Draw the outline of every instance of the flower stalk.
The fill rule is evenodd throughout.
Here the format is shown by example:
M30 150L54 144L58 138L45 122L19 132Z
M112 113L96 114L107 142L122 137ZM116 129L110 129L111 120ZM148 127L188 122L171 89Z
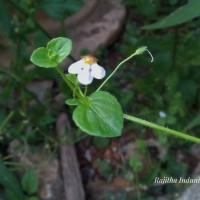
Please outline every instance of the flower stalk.
M79 99L83 99L85 97L81 94L83 93L78 90L77 89L70 81L66 76L64 72L63 71L60 66L57 66L56 69L61 76L65 82L67 84L74 94L73 93L74 97L76 95Z
M107 78L99 87L96 91L99 91L106 83L116 72L124 63L128 61L135 56L138 55L142 54L146 51L150 54L151 58L151 62L153 62L153 57L149 50L148 50L146 46L142 47L141 47L138 49L131 55L124 60L119 63L115 69Z

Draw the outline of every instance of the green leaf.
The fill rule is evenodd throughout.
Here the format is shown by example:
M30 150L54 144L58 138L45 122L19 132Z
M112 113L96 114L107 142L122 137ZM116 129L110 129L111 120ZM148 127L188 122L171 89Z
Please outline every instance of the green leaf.
M21 188L18 181L17 180L14 176L7 168L2 162L1 160L0 162L0 185L2 185L4 187L6 196L8 199L9 200L23 200L25 199Z
M184 116L185 114L185 104L181 94L178 91L171 99L170 103L169 101L170 104L168 109L168 113L171 115L174 115L179 114L180 116Z
M198 93L198 88L199 88L195 81L191 79L182 79L179 84L179 90L181 93L183 100L184 100L190 104L191 106L195 101L196 96Z
M50 41L47 45L47 50L48 48L49 52L52 52L52 55L56 62L59 63L63 61L70 53L72 49L72 41L70 39L62 37L57 37L59 38L55 38ZM51 57L50 58L51 60Z
M5 195L7 200L16 200L16 195L14 191L9 188L5 188ZM19 200L19 199L18 198L18 200Z
M96 163L98 166L101 172L106 173L111 173L112 171L112 166L108 163L105 161L97 160Z
M58 63L49 59L48 54L48 50L46 48L42 47L41 47L37 49L32 53L32 54L30 59L32 63L40 67L50 68L53 67L57 66Z
M186 127L184 130L186 131L187 130L191 129L196 126L200 125L200 114L199 114L191 121L190 122Z
M174 94L176 93L178 84L180 80L180 76L179 73L175 72L173 73L169 73L171 74L167 77L166 78L166 85L168 101L172 101L170 100L172 99Z
M70 106L74 106L78 105L78 100L74 99L67 99L65 102L66 104Z
M107 138L95 137L93 139L93 143L96 147L100 148L104 148L108 147L110 141L111 140Z
M30 196L32 197L29 197L25 200L39 200L39 198L35 196Z
M134 156L131 156L129 159L129 164L131 168L132 166L132 168L135 172L139 172L140 171L143 169L143 165L141 161L140 161L138 157Z
M53 39L48 43L46 49L45 47L41 47L37 49L32 53L31 58L30 57L31 62L40 67L50 68L55 67L60 63L70 54L72 47L72 42L70 39L62 37L58 37Z
M140 152L143 154L147 154L148 150L146 143L145 144L144 140L138 139L136 139L135 143L138 150Z
M41 118L38 119L38 121L39 125L44 126L48 125L56 121L55 117L54 117L51 115L47 114L43 114L41 117Z
M38 179L36 173L33 169L29 169L31 170L25 171L27 172L23 175L21 183L22 185L23 190L29 194L32 194L36 192L38 188Z
M181 7L180 7L172 13L159 21L153 24L148 25L142 28L149 30L151 30L165 28L173 26L180 24L181 24L188 21L194 19L192 18L199 17L200 15L200 1L198 0L190 0L189 3Z
M66 17L76 13L83 5L83 4L82 0L50 0L52 1L46 0L44 0L40 2L40 7L44 9L47 13L48 15L57 20L64 20Z
M111 137L120 136L122 131L123 125L123 113L120 105L115 97L110 94L110 93L102 91L99 91L94 93L86 100L88 101L81 104L74 110L73 115L73 119L78 127L82 130L86 132L91 135L105 137Z
M172 5L176 5L174 4L178 3L179 0L169 0L169 3Z
M158 176L160 169L160 165L156 163L154 164L152 165L154 166L152 166L150 171L146 178L146 184L151 185L154 181L156 176L157 177Z

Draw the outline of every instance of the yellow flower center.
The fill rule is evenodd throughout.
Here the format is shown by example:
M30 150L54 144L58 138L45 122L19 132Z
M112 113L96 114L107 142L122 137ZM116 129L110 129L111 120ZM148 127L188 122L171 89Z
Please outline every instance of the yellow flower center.
M80 57L83 59L85 64L92 64L97 62L97 60L94 56L90 55L88 55Z

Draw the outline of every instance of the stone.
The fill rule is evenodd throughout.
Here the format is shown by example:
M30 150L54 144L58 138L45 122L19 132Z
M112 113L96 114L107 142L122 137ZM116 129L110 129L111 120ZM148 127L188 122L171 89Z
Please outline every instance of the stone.
M65 199L68 200L85 200L85 195L82 183L81 175L80 173L79 166L74 145L71 143L73 140L72 136L70 134L72 131L70 125L69 120L66 114L62 113L57 119L56 126L56 130L58 137L62 140L62 144L60 146L60 154L61 170L63 179L63 183L65 195ZM67 141L64 141L65 133L66 129L68 132L67 137Z
M66 38L67 36L73 40L73 48L72 55L77 61L80 57L80 52L82 49L86 49L93 53L101 45L106 47L114 42L122 30L123 26L125 20L126 12L125 6L121 2L121 0L84 0L85 5L81 9L81 10L74 15L69 17L65 20L65 24L67 32ZM45 12L40 10L35 16L36 21L53 37L56 37L60 31L60 22L52 19ZM16 56L6 47L6 51L1 52L0 58L3 62L3 66L9 66L10 59ZM67 61L65 60L62 65L63 66L69 65L69 60ZM29 47L30 52L34 50L33 47ZM33 36L28 37L32 40ZM7 42L5 42L5 46L7 47ZM8 59L3 59L6 57ZM4 38L1 39L4 40Z
M199 200L200 198L200 184L196 183L197 184L193 184L187 188L185 192L183 192L183 194L176 200Z
M200 161L200 144L194 144L193 146L192 144L191 150L191 154L194 156Z
M69 36L74 42L74 47L72 53L72 55L76 58L78 58L80 54L80 50L84 48L92 52L94 52L99 46L100 45L107 46L111 44L115 41L121 30L122 29L125 18L126 12L125 7L121 4L121 0L98 0L98 2L94 8L88 16L81 21L80 22L77 26L73 26L73 28L68 27L69 31Z
M41 147L37 147L42 149L38 152L32 153L28 147L23 147L22 143L18 140L14 140L10 143L9 148L9 153L12 154L13 158L14 161L22 164L20 175L21 174L23 174L29 167L34 168L39 179L39 184L38 195L41 200L56 200L60 199L65 200L64 192L63 183L60 172L61 171L59 163L59 160L56 158L50 159L51 155L51 154L47 155L47 151L45 154L45 150Z
M126 10L124 5L122 5L121 0L84 0L85 4L81 10L73 16L67 18L65 22L66 27L67 31L67 36L73 40L73 48L72 55L78 60L80 56L80 49L86 49L93 52L101 45L106 46L112 44L119 34L123 26L125 19L126 14ZM50 18L44 13L39 12L36 18L45 29L52 35L57 35L60 28L60 22L57 21Z
M63 184L60 174L60 170L59 163L58 159L55 158L49 162L46 162L42 167L38 168L37 173L40 181L39 194L40 198L43 200L50 200L65 199L64 193Z
M199 174L200 174L200 161L195 168L193 172L193 175L196 176Z

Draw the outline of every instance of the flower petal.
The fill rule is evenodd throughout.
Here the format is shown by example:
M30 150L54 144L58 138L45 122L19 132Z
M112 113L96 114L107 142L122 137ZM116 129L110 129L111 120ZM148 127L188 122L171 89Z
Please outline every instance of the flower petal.
M104 78L106 73L103 67L102 67L96 63L95 63L91 65L91 76L97 79L100 79Z
M87 85L91 83L93 79L93 78L90 74L89 70L82 70L78 75L77 77L79 82L84 85Z
M85 64L86 65L82 59L70 65L68 69L68 72L72 74L78 74L81 70L82 66L83 68Z

